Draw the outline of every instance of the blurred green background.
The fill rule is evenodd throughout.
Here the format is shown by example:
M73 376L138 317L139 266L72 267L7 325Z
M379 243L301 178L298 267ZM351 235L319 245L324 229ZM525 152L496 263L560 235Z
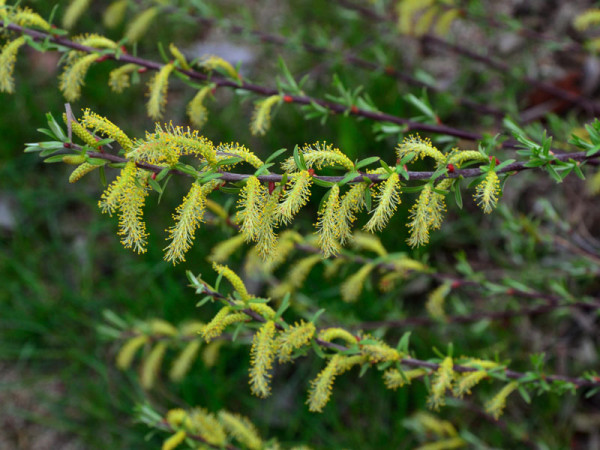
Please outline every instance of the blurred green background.
M46 126L45 113L62 116L64 101L58 90L58 55L21 49L16 68L16 94L0 94L0 405L0 448L156 448L165 436L149 435L147 427L134 421L135 405L149 402L158 409L200 405L212 411L224 408L250 416L264 436L275 436L282 442L306 443L318 448L413 448L417 442L404 420L424 407L428 393L422 382L394 393L385 389L378 373L371 370L359 379L357 369L336 382L333 400L321 415L309 413L304 403L309 382L323 365L314 355L277 369L273 384L274 395L265 401L251 397L248 387L248 342L222 346L216 366L197 361L185 382L174 384L163 377L157 388L146 393L138 386L136 369L122 373L113 367L118 344L102 338L96 329L107 309L130 320L159 317L176 324L191 318L208 321L218 306L194 307L198 299L187 286L186 269L215 279L206 257L215 244L233 234L226 227L206 225L201 229L186 262L174 267L161 259L171 215L188 188L187 180L172 180L159 205L152 195L145 210L150 234L147 254L137 256L122 248L116 235L116 219L101 214L96 203L103 189L95 173L72 185L67 182L71 167L44 164L35 154L23 154L24 143L42 139L36 128ZM552 236L556 225L536 214L536 200L543 194L568 220L587 204L581 182L568 180L561 191L545 178L522 173L504 198L505 209L485 218L465 193L465 209L450 206L448 221L426 249L411 250L405 245L407 212L414 198L408 194L382 238L385 247L451 270L459 253L466 254L477 269L493 269L532 285L543 284L551 276L590 293L599 287L589 276L593 263L563 254L537 231L545 228ZM198 45L230 45L250 58L243 68L245 78L273 87L280 55L295 76L310 75L305 89L317 98L332 92L331 79L336 72L347 86L363 86L380 110L403 116L418 114L401 96L409 92L420 93L376 72L349 68L340 57L313 55L293 46L286 48L264 45L251 36L226 34L221 28L199 25L184 14L162 15L136 48L141 56L160 61L156 41L166 47L171 41L190 53ZM184 2L190 11L204 11L254 29L276 32L344 52L380 59L401 69L410 51L423 58L430 55L406 48L379 25L367 25L356 12L315 0L287 5L271 1L239 8L239 2L224 2L217 6L198 1ZM276 149L323 140L334 143L353 159L377 155L391 163L397 136L377 141L371 123L333 116L326 125L304 120L298 108L280 108L266 137L250 136L249 122L255 101L221 90L207 105L211 114L202 134L215 142L239 141L263 158ZM411 343L415 353L433 357L432 347L445 351L448 342L453 341L456 355L489 356L510 354L516 369L528 370L530 353L557 350L547 343L580 347L584 341L597 348L597 337L576 329L578 323L558 312L547 321L450 325L414 330ZM515 395L513 408L502 423L485 422L477 402L450 402L443 415L493 445L519 449L528 435L555 448L566 448L575 434L574 411L593 422L598 420L598 404L575 396L542 396L530 407ZM326 308L330 323L357 322L422 312L424 294L436 284L421 278L389 294L368 288L356 305L341 303L337 287L324 280L321 268L311 273L298 302ZM131 136L141 136L154 125L145 115L145 86L149 73L123 94L113 94L107 86L108 72L117 65L109 60L90 69L81 100L71 105L76 113L87 106L122 127ZM435 110L445 123L491 132L494 121L455 107L447 95L433 96ZM185 106L193 94L190 88L173 78L164 121L186 125ZM464 66L451 89L457 94L497 82L497 75ZM101 31L102 2L94 2L72 32ZM598 362L597 349L589 357L568 359L567 372L574 375ZM294 226L305 231L315 219L320 195L316 195ZM488 102L513 110L518 102L501 90L489 91ZM67 2L25 1L46 18L57 3L59 18ZM599 219L593 210L583 219L591 230ZM504 85L505 92L521 92L522 86L517 82ZM234 209L232 197L215 195L216 200ZM126 24L105 34L119 40ZM405 329L387 333L387 342L395 342ZM357 268L347 267L338 281ZM549 356L555 368L560 368L555 355ZM539 341L524 343L533 333ZM586 275L572 281L576 270ZM241 263L241 255L235 255L233 265ZM459 298L453 306L466 308ZM478 2L465 2L476 10ZM485 298L475 303L485 308Z

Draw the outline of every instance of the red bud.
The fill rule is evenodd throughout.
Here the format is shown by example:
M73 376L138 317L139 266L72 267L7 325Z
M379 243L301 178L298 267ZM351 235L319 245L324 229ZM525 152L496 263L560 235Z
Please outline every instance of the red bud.
M293 101L293 97L289 96L290 95L286 95L284 96L283 97L283 101L287 103L292 103Z

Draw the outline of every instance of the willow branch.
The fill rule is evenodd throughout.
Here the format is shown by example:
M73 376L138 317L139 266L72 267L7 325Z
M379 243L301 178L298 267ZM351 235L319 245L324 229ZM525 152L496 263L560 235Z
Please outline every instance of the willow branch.
M425 42L431 43L484 64L490 68L505 75L511 75L511 67L505 63L473 51L463 46L448 42L434 35L426 34L421 39ZM546 92L556 97L569 102L578 106L593 114L600 112L600 105L580 95L565 90L546 82L528 76L524 76L520 79L530 85ZM351 9L360 12L362 16L370 20L380 22L387 22L392 20L391 18L380 14L374 11L370 8L347 0L338 0L338 3L345 8Z
M453 323L462 324L476 322L482 320L490 320L494 321L511 319L516 317L533 316L544 314L560 308L575 308L594 311L600 309L600 302L576 302L559 304L549 303L537 306L520 308L515 310L499 311L484 311L466 315L461 315L447 316L442 320L438 320L428 317L411 317L403 319L365 322L357 324L356 328L365 329L376 329L382 327L402 328L408 326L424 326L436 324Z
M334 102L303 95L286 95L286 102L302 105L316 104L327 109L334 114L347 114L372 120L378 122L387 122L405 126L406 131L419 131L443 134L467 140L476 141L482 139L482 134L463 130L441 124L437 125L424 123L377 111L371 111ZM176 70L192 79L203 81L209 81L219 87L244 90L265 97L281 94L278 90L243 81L237 81L221 78L215 78L203 73L193 70L185 70L177 67ZM82 45L66 38L35 30L30 29L14 24L7 24L0 20L0 27L28 35L37 41L45 41L75 50L90 53L103 51L92 47ZM106 59L112 59L122 63L131 63L155 71L160 70L164 64L126 54L117 55L111 54L105 54Z
M593 387L600 386L600 376L596 379L592 380L561 375L545 375L541 378L546 381L558 381L571 383L578 388L583 387ZM439 364L409 357L402 357L398 362L406 366L429 369L435 371L439 368ZM205 289L203 294L211 296L216 299L227 302L232 306L236 305L234 301L213 290L204 283ZM342 352L352 350L348 347L318 339L314 341L321 347L332 349ZM509 379L519 380L527 375L527 373L515 371L505 368L502 373ZM267 320L250 309L242 309L243 312L257 322L263 323ZM479 369L470 367L459 365L453 365L454 372L463 373L472 372ZM275 326L281 330L285 328L279 323ZM318 335L319 331L317 328L315 335ZM279 319L283 322L283 318Z
M467 169L457 169L451 173L446 173L435 179L440 180L447 178L474 178L485 172L478 168L469 168ZM557 160L565 162L571 160L581 162L600 157L598 153L589 156L584 152L577 152L575 153L565 153L553 155ZM532 169L532 167L526 167L527 161L522 161L509 164L496 172L498 174L518 172ZM116 155L98 152L87 152L90 157L107 160L113 163L125 163L130 160ZM229 172L219 172L221 180L228 182L235 182L242 181L254 175ZM360 175L350 180L349 183L357 183L364 182L365 177L374 183L384 181L386 178L382 175L362 173ZM435 172L431 171L408 171L408 181L419 180L429 180ZM142 162L136 162L138 167L157 173L161 172L166 167ZM256 178L264 182L280 182L284 175L280 174L269 174L267 175L260 175ZM335 183L342 181L346 176L324 176L314 175L314 179ZM171 169L169 173L177 175L188 175L175 169Z

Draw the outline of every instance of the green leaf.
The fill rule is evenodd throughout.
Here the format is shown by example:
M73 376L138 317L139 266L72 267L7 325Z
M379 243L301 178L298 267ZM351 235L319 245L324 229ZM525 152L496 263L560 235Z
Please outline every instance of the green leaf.
M495 170L497 171L502 169L503 168L516 161L515 159L509 159L502 162L502 163L497 166Z
M431 120L436 121L437 116L431 107L427 102L422 100L418 98L412 94L408 94L404 96L405 101L406 100L414 106L424 114Z
M231 157L218 161L216 164L217 167L221 166L234 165L240 162L244 161L243 158L239 157Z
M43 163L55 163L62 162L64 155L57 155L44 159Z
M108 162L108 161L104 159L99 158L95 158L87 157L87 154L86 156L86 162L88 162L90 164L98 166L103 166L109 163Z
M107 186L106 174L104 166L101 166L99 169L100 181L102 186Z
M265 164L269 163L288 150L286 148L282 148L274 152L266 159Z
M281 304L277 310L274 320L278 320L287 309L289 308L290 304L290 294L288 291L281 302Z
M156 181L161 181L164 177L168 175L170 171L170 168L166 167L165 167L158 173L156 177Z
M376 162L381 158L377 156L372 156L374 157L369 157L362 160L355 164L356 171L363 167L367 166Z
M339 186L342 186L346 184L350 181L360 176L361 175L357 172L353 172L355 171L349 173L339 182L338 183Z
M454 185L455 201L460 210L461 209L463 208L463 203L460 186L460 181L458 181L454 183Z
M61 127L54 118L51 113L47 113L46 116L48 124L50 128L56 137L58 139L63 142L67 142L67 137Z
M151 177L149 179L148 177L148 182L152 189L159 193L162 193L163 191L162 187L160 185L156 180Z
M381 166L387 171L390 175L394 173L394 172L390 167L384 160L380 159L379 161Z
M335 185L336 183L322 180L317 177L313 177L313 180L314 184L319 185L319 186L329 188Z
M295 163L299 170L305 171L308 170L303 156L299 149L298 145L296 145L293 152L293 156Z
M412 331L408 331L404 333L400 339L396 348L400 353L408 354L409 352L409 346L410 338Z
M522 384L518 386L518 391L526 403L529 404L531 403L531 398L529 394Z
M317 324L316 323L319 318L326 310L322 308L315 313L309 321L313 323L313 324Z

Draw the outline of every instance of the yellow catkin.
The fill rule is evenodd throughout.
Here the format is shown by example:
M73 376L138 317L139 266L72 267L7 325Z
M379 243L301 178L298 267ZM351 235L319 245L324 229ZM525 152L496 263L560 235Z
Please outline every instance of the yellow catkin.
M85 162L76 167L72 172L69 177L69 182L74 183L81 179L82 177L96 169L97 169L101 166L91 164L86 162Z
M318 222L316 223L319 246L325 259L338 254L341 248L339 241L340 236L339 225L339 187L337 184L330 188L329 195L319 212Z
M264 273L271 273L282 264L285 262L296 247L296 244L302 243L303 238L300 234L292 230L285 230L280 236L275 249L270 259L260 266Z
M589 8L574 18L573 22L573 26L579 31L584 31L591 27L595 25L600 24L600 9L594 8Z
M93 135L74 119L70 121L68 120L67 115L63 112L63 119L64 123L71 127L72 133L81 139L86 145L94 147L97 142L96 138Z
M133 176L128 179L122 190L119 207L119 229L118 233L121 237L121 242L124 247L133 249L136 253L145 253L148 233L146 231L146 226L143 220L143 209L149 189L146 181Z
M451 289L451 282L445 282L429 293L425 306L430 316L434 319L441 321L446 321L446 315L444 309L444 305L446 297L450 293Z
M51 31L51 25L44 19L38 14L33 12L30 8L17 8L15 12L11 17L11 21L23 27L32 28L39 28L45 31Z
M276 286L270 291L270 295L276 298L281 298L289 292L293 292L302 286L308 275L314 266L322 260L320 255L316 254L304 258L292 264L290 269L283 282Z
M203 362L206 367L210 368L215 366L218 361L220 350L224 343L224 341L215 341L211 342L205 346L201 357Z
M438 165L445 163L446 158L444 154L439 151L431 142L429 139L422 139L418 136L411 136L404 139L402 143L397 146L396 150L398 159L401 159L405 156L411 153L414 153L413 159L418 158L432 157Z
M373 264L367 264L347 278L342 284L340 288L343 301L348 302L354 302L359 298L367 278L371 272L376 266Z
M435 230L441 227L446 209L445 196L437 192L433 191L429 202L430 214L429 228ZM435 188L439 190L450 190L454 182L454 179L447 178L438 183Z
M389 361L399 361L402 356L397 350L389 346L381 341L377 340L377 344L364 344L361 346L361 350L364 355L368 356L369 361L372 363L384 362ZM372 339L370 336L367 338Z
M440 406L445 405L445 396L446 390L451 389L454 376L453 367L453 361L451 357L446 357L439 366L432 380L430 395L428 399L428 406L433 409L438 410Z
M319 373L315 379L311 381L311 386L307 403L311 412L322 412L324 407L328 402L331 396L332 388L336 376L338 371L338 362L342 357L339 355L335 355L330 360L324 369Z
M358 339L352 334L346 330L339 328L335 327L331 328L322 329L319 334L319 339L324 341L331 342L336 339L340 339L351 345L356 344Z
M147 103L147 110L149 117L155 120L160 119L163 114L164 108L167 102L168 80L171 73L174 69L174 64L166 64L160 69L148 83L148 93L149 99Z
M247 447L252 450L258 450L262 448L263 442L254 425L245 417L222 410L218 414L219 420L228 433L234 437L238 441Z
M453 154L448 159L448 163L453 165L458 168L459 167L466 162L471 161L488 162L488 157L481 153L477 151L471 150L463 150Z
M220 57L213 55L204 55L200 62L201 66L210 71L217 69L221 69L225 74L232 78L240 80L241 78L240 76L231 64Z
M306 145L302 148L301 152L304 158L307 168L313 168L320 169L331 166L340 166L348 170L354 170L354 163L343 153L332 145L325 142L317 142L310 145ZM290 173L301 169L296 166L295 159L291 157L282 162L282 169L286 172Z
M205 326L204 322L194 321L192 322L187 322L179 326L179 335L186 337L193 337L201 333Z
M476 192L474 197L478 204L483 210L487 214L491 213L496 206L499 194L500 194L500 182L496 173L492 170L490 170L483 181L476 187Z
M600 171L599 171L589 178L588 183L588 188L589 190L592 194L596 195L600 194Z
M275 232L275 228L277 225L277 207L279 200L279 192L277 191L266 195L266 200L262 209L257 232L256 235L257 245L256 245L259 255L265 260L271 259L270 258L277 247L277 236Z
M276 311L266 304L262 303L254 302L248 304L249 309L256 312L266 319L270 320L274 319L276 315Z
M118 0L114 1L108 6L103 15L103 21L104 25L108 28L113 28L117 27L121 23L122 23L126 13L128 4L128 0Z
M397 28L399 33L404 34L412 34L414 25L418 14L433 3L433 0L423 0L419 1L401 1L397 2L395 7L398 19L397 22Z
M153 335L168 336L175 336L178 332L177 328L170 323L162 319L152 319L147 322L150 331Z
M292 326L280 333L277 339L277 354L279 362L286 362L291 360L291 356L294 350L298 349L308 344L314 336L316 330L313 323L301 321L300 323L296 323Z
M76 23L84 12L89 8L90 0L72 0L69 4L66 10L62 20L62 24L63 28L67 29L71 29Z
M261 167L264 163L254 153L249 150L244 146L236 142L237 143L221 143L217 146L216 150L217 154L217 159L237 157L241 158L243 162L249 163L252 167L257 168ZM230 165L225 167L231 167Z
M132 63L128 63L121 66L117 68L112 70L109 75L109 85L112 90L118 93L120 93L124 90L130 86L130 77L131 73L135 72L140 67L137 65Z
M201 408L194 408L190 413L190 418L194 431L199 433L210 445L220 448L226 448L227 436L225 430L215 415Z
M212 248L211 252L207 259L210 261L217 262L221 263L227 261L231 256L234 253L244 244L245 240L244 235L240 234L220 242Z
M377 205L370 219L364 227L364 230L370 232L381 231L387 224L400 202L400 187L399 175L394 172L384 182L380 183L378 195L376 195Z
M252 135L264 135L270 126L271 118L271 111L274 105L280 102L282 96L274 95L256 103L251 122L250 128Z
M219 310L219 311L208 324L206 324L200 333L207 343L213 339L221 335L226 325L225 318L230 314L231 310L230 306L225 306Z
M169 410L165 416L165 421L172 427L177 428L183 426L189 426L190 423L188 415L186 411L180 408L179 408Z
M365 200L364 196L368 186L364 183L357 183L350 188L344 195L340 203L339 214L340 243L343 244L352 238L352 227L356 219L356 214L362 210L365 206Z
M412 380L423 376L427 374L427 371L424 369L415 369L401 372L397 369L389 369L385 371L383 376L384 382L387 388L395 390L396 389L404 386L410 384Z
M218 274L223 276L229 281L244 303L247 303L252 297L248 292L243 282L239 276L232 271L229 267L215 263L213 263L212 267Z
M105 136L113 139L119 143L123 150L128 151L132 149L132 142L126 134L122 130L109 120L95 113L88 109L86 109L81 120L81 125L91 130L95 133L99 133Z
M240 197L238 201L238 206L237 221L242 223L240 229L242 234L247 242L254 241L258 238L258 233L261 226L261 218L265 196L267 191L266 189L255 176L250 176L247 180L245 185L240 192Z
M460 437L452 437L439 440L438 441L422 445L414 449L416 450L447 450L465 447L468 446L468 442Z
M172 450L179 446L179 445L183 443L187 435L184 430L179 430L173 435L164 441L161 448L163 450Z
M151 389L154 385L155 381L167 348L167 343L163 341L157 343L143 362L140 375L140 384L146 389Z
M186 345L185 347L180 353L172 365L169 374L169 378L176 383L182 380L188 372L196 357L202 343L198 340L193 340Z
M497 420L502 414L504 410L506 404L506 400L509 395L520 386L517 381L513 381L505 386L490 400L486 403L485 408L486 412L490 414Z
M181 204L177 208L173 218L176 223L167 230L169 243L165 249L164 259L174 264L185 261L185 255L192 246L195 238L195 232L204 220L204 216L206 197L220 184L215 179L203 185L195 182Z
M457 8L451 8L440 15L435 25L434 30L435 33L440 36L444 36L447 35L453 22L460 17L461 10Z
M187 107L186 111L192 125L199 129L202 128L208 119L208 111L204 104L205 99L212 91L215 87L214 83L201 88L190 102Z
M111 183L103 193L99 202L99 206L102 212L112 215L120 206L121 200L123 196L125 188L130 182L130 180L136 176L138 169L134 162L128 162L117 177L116 180Z
M362 250L371 251L382 257L387 255L388 253L381 241L378 237L370 233L358 232L353 236L352 242L352 246L357 249Z
M410 220L407 224L410 236L407 240L408 246L415 247L429 243L429 228L431 221L431 214L433 211L430 206L432 195L432 189L430 184L426 184L423 188L416 203L414 204L409 213Z
M271 375L270 373L275 355L275 339L276 329L274 320L268 320L258 331L254 336L251 350L250 377L250 385L252 393L258 397L265 398L270 395L270 381Z
M159 7L152 7L143 11L134 17L130 22L125 33L125 37L128 41L133 42L137 42L145 34L156 17L159 11Z
M453 391L453 395L458 398L463 398L464 395L471 395L471 388L478 384L482 380L489 376L487 372L483 370L479 370L477 371L464 373L460 377L456 382Z
M450 421L442 420L429 413L422 411L414 415L413 420L419 424L422 428L428 432L433 434L439 437L450 436L457 436L458 434L455 427Z
M22 36L6 43L2 49L0 56L0 92L13 93L15 85L13 75L16 58L17 53L20 47L24 45L26 41L24 36Z
M119 351L116 358L116 364L119 369L124 370L129 368L137 351L149 341L149 337L145 335L138 335L126 341Z
M308 201L311 192L310 188L312 184L312 178L308 171L302 171L293 175L291 180L286 187L282 202L278 206L278 212L280 220L285 223L289 223L298 212Z
M67 101L72 102L76 101L81 95L81 89L84 84L84 79L90 67L98 58L98 54L92 53L77 58L66 65L59 78L59 87L64 96Z
M178 49L176 45L172 43L170 43L169 48L169 50L172 55L177 61L182 69L186 70L190 70L191 68L182 52Z

